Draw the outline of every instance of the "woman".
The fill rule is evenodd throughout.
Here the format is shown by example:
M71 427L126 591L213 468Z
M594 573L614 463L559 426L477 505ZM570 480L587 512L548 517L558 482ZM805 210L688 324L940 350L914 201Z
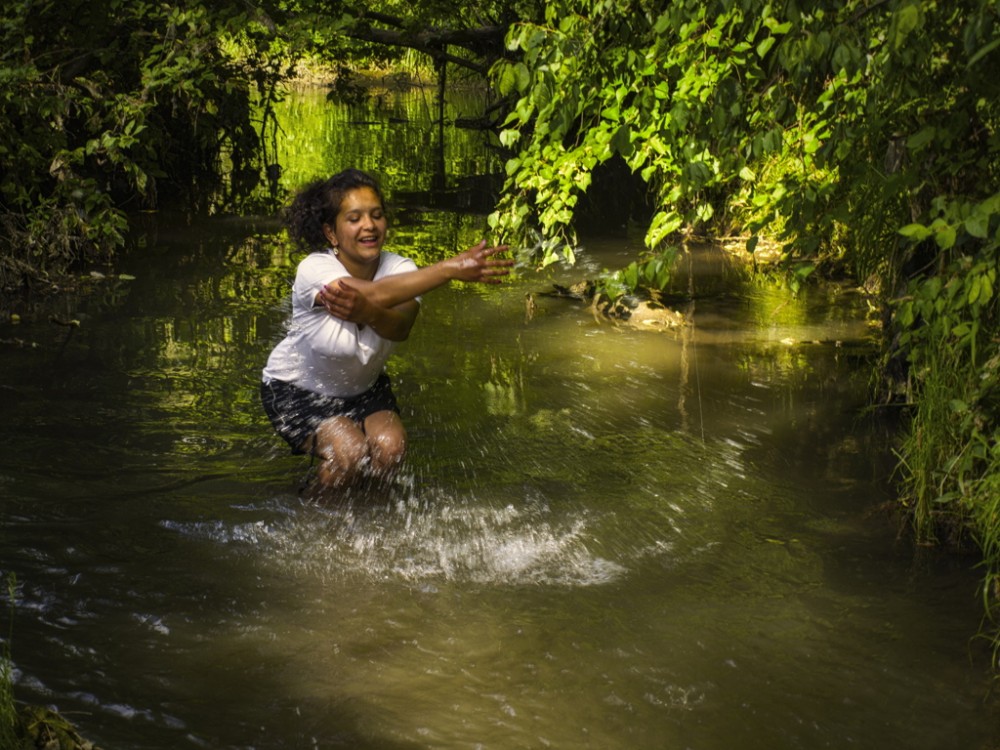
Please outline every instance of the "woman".
M299 264L292 291L293 313L289 333L272 351L263 372L261 391L264 408L275 428L297 454L309 453L320 459L318 479L322 488L339 488L365 475L389 477L404 459L406 434L384 365L396 342L406 340L418 314L421 295L452 280L499 283L514 262L493 257L507 247L487 247L485 241L458 255L419 270L413 261L383 250L387 226L383 197L375 178L353 168L308 185L297 196L287 212L290 236L314 251Z

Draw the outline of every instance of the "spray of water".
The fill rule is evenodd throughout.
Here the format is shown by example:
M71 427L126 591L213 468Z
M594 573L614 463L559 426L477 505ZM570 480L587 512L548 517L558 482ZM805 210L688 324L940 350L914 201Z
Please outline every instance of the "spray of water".
M417 491L405 481L380 497L348 496L338 505L302 505L290 498L279 502L288 510L277 518L244 523L164 521L165 526L185 535L205 538L251 552L264 564L280 566L280 570L331 579L362 576L378 580L396 580L432 585L436 582L471 582L481 584L546 584L568 586L600 585L614 580L626 570L622 564L604 559L591 550L594 539L589 516L582 511L555 515L540 496L526 497L520 504L495 504L475 498L465 498L438 488Z

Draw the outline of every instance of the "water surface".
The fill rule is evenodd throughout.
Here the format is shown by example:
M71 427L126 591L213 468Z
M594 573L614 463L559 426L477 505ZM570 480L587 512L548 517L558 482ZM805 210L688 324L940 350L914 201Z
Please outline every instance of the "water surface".
M891 499L892 429L865 411L871 328L864 299L851 290L791 297L766 284L743 285L711 248L700 250L692 326L661 334L612 325L573 303L539 294L550 286L626 262L636 247L628 237L588 240L578 268L525 273L501 288L451 287L427 294L416 330L390 365L412 447L400 481L380 493L352 493L324 507L302 501L297 490L310 467L273 436L256 401L258 371L288 318L287 287L297 259L273 241L274 221L217 219L150 218L120 269L135 280L104 280L92 296L67 295L61 313L82 323L68 330L41 319L1 332L39 346L4 349L0 435L0 568L18 575L13 648L19 700L55 705L105 748L651 748L988 747L997 740L987 654L973 638L980 622L973 561L915 550L880 508ZM472 243L484 225L475 213L411 210L398 221L392 249L426 255L433 237L446 249ZM405 172L407 149L385 148L392 170Z

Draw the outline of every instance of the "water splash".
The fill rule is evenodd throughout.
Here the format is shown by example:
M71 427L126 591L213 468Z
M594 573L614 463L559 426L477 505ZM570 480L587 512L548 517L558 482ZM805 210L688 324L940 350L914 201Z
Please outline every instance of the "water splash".
M167 521L162 525L182 534L202 538L248 551L264 564L280 566L284 572L296 572L329 580L361 575L373 579L424 583L465 582L508 585L539 584L566 586L591 586L613 582L627 570L622 564L603 558L590 549L594 545L593 516L581 510L557 515L539 498L528 498L518 506L511 503L492 505L477 499L465 500L438 489L418 493L409 491L373 504L370 500L348 501L337 507L304 506L277 519L237 523L218 521L184 523Z

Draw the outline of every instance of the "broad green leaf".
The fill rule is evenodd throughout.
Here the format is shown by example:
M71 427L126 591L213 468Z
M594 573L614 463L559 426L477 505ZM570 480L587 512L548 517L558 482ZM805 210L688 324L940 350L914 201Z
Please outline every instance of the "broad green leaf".
M969 285L968 295L968 301L970 305L974 305L979 300L982 289L982 277L978 276L973 276Z
M933 126L927 126L911 136L907 139L907 147L913 151L919 151L934 139L937 134L937 129Z
M769 17L764 19L764 25L770 30L772 34L787 34L790 30L792 25L790 21L782 23L779 23L774 17Z
M985 239L988 235L990 217L975 210L965 221L964 226L969 235L976 238Z
M531 74L527 66L519 62L514 67L516 78L516 84L518 91L523 92L527 91L531 81Z
M497 84L499 92L502 96L506 96L516 89L517 82L517 78L514 70L514 66L510 65L504 65Z
M506 147L510 147L518 141L520 137L520 131L512 129L505 129L500 132L499 139L502 145Z
M981 277L981 283L980 300L981 304L985 305L991 301L994 293L993 278L991 274L987 274Z
M924 225L917 223L913 223L903 227L898 230L898 233L903 236L918 241L922 241L932 234L932 230Z
M943 250L947 250L954 246L957 237L957 233L955 227L951 225L946 224L938 229L935 234L935 240L938 246Z
M908 35L917 28L920 22L920 9L918 5L914 3L910 3L899 9L895 14L893 20L892 28L894 35L891 41L893 47L898 49L904 44Z

